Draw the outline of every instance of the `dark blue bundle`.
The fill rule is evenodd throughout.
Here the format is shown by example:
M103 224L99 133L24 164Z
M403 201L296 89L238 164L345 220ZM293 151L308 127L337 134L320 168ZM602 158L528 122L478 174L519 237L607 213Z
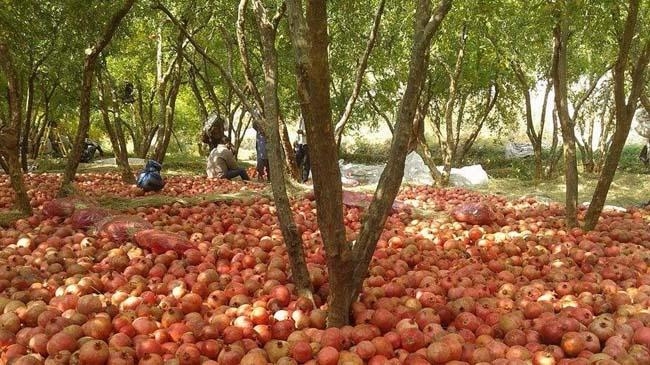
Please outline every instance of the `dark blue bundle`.
M140 172L137 179L137 186L144 190L145 192L152 191L159 191L164 187L165 183L160 173L162 166L161 164L154 160L148 160L143 171Z

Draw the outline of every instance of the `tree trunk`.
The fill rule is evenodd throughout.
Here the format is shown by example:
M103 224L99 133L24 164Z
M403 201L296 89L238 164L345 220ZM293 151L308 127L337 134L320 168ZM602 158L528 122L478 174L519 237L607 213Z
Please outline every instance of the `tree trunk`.
M302 7L298 0L287 0L289 18L290 35L294 48L298 94L304 119L311 154L316 157L312 165L318 222L326 250L330 290L327 325L340 327L349 323L351 303L356 300L363 281L367 275L367 269L389 209L398 191L404 171L404 162L412 132L412 127L425 72L425 55L430 45L431 39L451 6L451 1L441 1L436 13L432 14L430 1L420 0L417 5L414 41L410 62L408 82L401 102L389 159L381 177L372 202L363 220L361 232L355 243L346 242L342 213L341 178L338 166L335 140L331 122L331 113L329 93L329 73L327 49L327 15L325 1L307 0L306 19L303 18Z
M558 5L560 14L556 15L556 24L553 31L554 39L554 60L552 69L552 73L555 95L555 103L562 132L565 167L565 178L566 192L565 196L566 224L567 228L572 228L578 226L577 216L578 194L578 176L574 128L574 123L570 116L568 107L567 66L568 22L566 18L564 1L560 1Z
M21 130L20 153L20 161L23 172L28 172L28 162L27 160L30 143L30 137L32 122L35 89L34 82L36 75L36 70L34 70L28 78L27 89L27 97L25 111L24 123ZM32 140L32 145L34 141Z
M50 92L43 91L44 95L44 108L42 118L42 122L36 136L34 144L35 144L35 148L32 151L31 158L36 159L39 155L39 153L41 146L44 134L48 130L50 123L50 102L53 95L59 84L55 84Z
M453 72L449 76L450 80L448 92L448 99L446 103L444 111L445 135L443 142L443 166L442 179L441 183L445 186L449 184L451 170L456 148L453 119L456 100L458 92L458 85L462 72L466 41L466 29L464 26L460 38L459 47Z
M282 146L285 166L285 168L289 173L293 180L297 181L300 177L300 173L297 165L295 153L289 136L287 127L284 119L280 118L280 141Z
M470 124L474 126L472 131L462 144L460 150L457 152L456 159L459 165L463 164L465 157L469 152L480 133L485 123L494 107L495 106L499 96L499 86L495 84L496 85L490 86L486 94L485 107L481 113L475 117L476 119ZM460 136L460 129L458 132L458 136ZM494 92L492 92L492 88L494 88Z
M163 119L164 123L159 131L160 132L161 139L157 141L156 148L154 154L154 159L162 164L171 139L174 125L174 121L176 101L180 86L182 77L180 70L181 65L179 64L179 69L174 77L172 85L166 98L165 98L163 111L164 115Z
M58 194L60 196L66 196L71 194L74 189L73 184L83 147L83 142L87 135L90 128L90 119L91 93L95 68L97 59L102 50L108 45L122 20L128 13L136 0L125 0L124 4L112 17L93 47L88 50L83 64L83 68L80 101L80 114L79 123L76 136L63 174L62 184Z
M0 68L5 76L7 83L7 96L9 116L9 122L4 126L0 126L0 156L3 161L3 169L6 169L10 179L10 183L16 195L15 208L25 214L31 214L32 210L29 197L25 186L24 177L21 169L19 155L19 142L22 119L21 112L21 98L20 87L15 70L9 47L1 38L0 41Z
M633 40L638 34L637 23L639 0L630 0L623 34L620 40L617 58L613 72L616 125L611 144L599 179L595 189L585 217L585 229L590 230L594 229L604 206L608 191L615 174L625 142L627 138L633 117L637 107L638 101L645 84L646 69L650 58L650 40L646 40L640 53L636 60L630 60L630 51ZM627 85L629 92L626 98L626 73L630 63L635 63L631 68L631 85Z
M285 185L285 171L283 162L280 129L278 90L278 68L277 51L275 47L275 42L277 29L269 19L260 0L253 0L253 7L256 15L261 37L264 74L263 102L265 119L262 123L265 133L268 137L268 150L271 185L281 229L287 249L293 281L299 295L312 299L312 287L305 259L302 238L294 220ZM246 1L242 1L243 6L246 7Z
M128 156L121 126L121 121L119 117L119 107L114 97L114 91L113 84L109 75L104 83L101 70L97 74L100 103L100 108L107 133L109 137L116 161L116 164L122 176L122 181L128 184L135 184L135 178L128 161ZM110 110L113 110L113 123L111 120L111 114Z

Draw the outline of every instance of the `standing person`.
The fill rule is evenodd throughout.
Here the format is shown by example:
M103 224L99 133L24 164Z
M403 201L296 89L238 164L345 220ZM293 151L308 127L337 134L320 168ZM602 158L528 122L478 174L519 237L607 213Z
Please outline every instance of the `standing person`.
M310 171L310 160L305 130L305 126L304 119L301 117L300 119L295 146L296 160L301 176L301 180L304 184L308 180Z
M264 181L265 179L270 182L270 175L269 162L266 149L266 140L265 136L263 132L260 128L253 128L257 131L256 138L256 156L257 164L256 168L258 177L258 181Z
M210 153L207 163L206 171L209 178L215 178L213 177L231 179L238 176L243 180L251 180L244 169L239 167L233 152L234 146L228 141L227 137L223 137L221 142Z

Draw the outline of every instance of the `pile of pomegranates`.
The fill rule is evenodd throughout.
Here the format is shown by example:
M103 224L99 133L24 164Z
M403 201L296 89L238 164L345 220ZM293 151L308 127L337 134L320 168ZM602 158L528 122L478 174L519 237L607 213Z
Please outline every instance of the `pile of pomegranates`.
M190 244L183 250L153 250L130 236L122 242L91 227L73 225L72 215L47 217L39 208L52 198L48 190L59 182L51 175L31 175L28 180L36 214L0 231L0 362L8 364L323 364L650 364L650 235L647 210L606 211L594 232L564 228L562 205L541 202L529 197L512 200L457 188L439 189L423 186L404 187L398 197L406 209L394 208L379 239L359 300L352 305L350 326L326 329L328 282L325 254L317 226L315 202L308 197L292 201L294 217L301 232L314 293L313 301L297 296L272 201L263 196L189 205L178 203L156 207L142 207L121 213L147 222L147 229L169 233ZM243 188L243 183L187 177L171 178L162 192L173 196L212 191L234 192ZM105 174L80 175L76 183L91 196L133 194L103 183ZM471 224L472 219L455 220L450 213L467 202L490 208L490 220L484 225ZM356 238L364 212L362 205L346 205L344 217L349 240ZM0 197L5 204L12 197L6 182L0 185Z

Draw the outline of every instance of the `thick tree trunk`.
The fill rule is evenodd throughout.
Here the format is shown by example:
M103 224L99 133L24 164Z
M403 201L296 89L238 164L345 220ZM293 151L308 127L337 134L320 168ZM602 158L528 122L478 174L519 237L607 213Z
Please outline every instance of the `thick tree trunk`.
M614 78L614 91L616 126L610 147L599 179L595 189L585 217L585 229L590 230L594 229L604 206L608 191L615 174L639 99L645 84L646 71L650 56L650 41L646 40L638 57L631 68L631 83L628 87L629 93L626 99L626 73L630 63L630 51L633 40L638 33L637 29L639 0L630 0L624 31L619 43L619 49L613 72Z
M554 40L554 60L552 70L552 74L555 94L555 103L562 132L565 167L565 181L566 189L565 198L566 224L567 228L577 227L578 181L577 159L574 129L574 123L570 117L568 108L567 65L568 21L564 12L564 0L558 4L560 13L557 17L557 22L553 30Z
M330 291L327 325L339 327L349 323L351 303L356 300L363 281L367 275L367 269L389 209L398 191L404 171L404 162L412 132L412 127L425 72L425 55L430 45L431 40L451 6L451 1L441 1L435 13L431 15L431 3L426 0L420 0L417 4L414 42L409 67L409 79L401 102L389 159L382 174L372 202L363 220L361 233L354 244L346 242L341 208L342 204L340 174L337 162L336 146L331 123L331 112L329 94L329 73L327 49L327 15L325 1L308 0L305 20L298 0L288 0L289 26L296 59L296 73L299 97L311 153L316 157L312 166L318 221L327 255Z
M16 195L15 208L25 214L31 214L32 210L25 185L23 174L21 170L19 155L20 154L19 145L20 132L22 120L21 111L21 98L20 87L11 56L9 46L0 39L0 68L5 76L7 83L7 96L9 116L9 120L7 124L0 127L0 159L4 160L3 169L7 170L11 185Z
M136 0L126 0L121 8L113 15L95 44L88 51L84 60L83 67L80 102L80 114L79 123L76 136L64 171L61 187L58 194L60 196L66 196L71 194L74 189L73 184L83 147L83 142L87 135L90 128L90 119L91 93L97 58L104 48L108 45L122 20L128 13Z

